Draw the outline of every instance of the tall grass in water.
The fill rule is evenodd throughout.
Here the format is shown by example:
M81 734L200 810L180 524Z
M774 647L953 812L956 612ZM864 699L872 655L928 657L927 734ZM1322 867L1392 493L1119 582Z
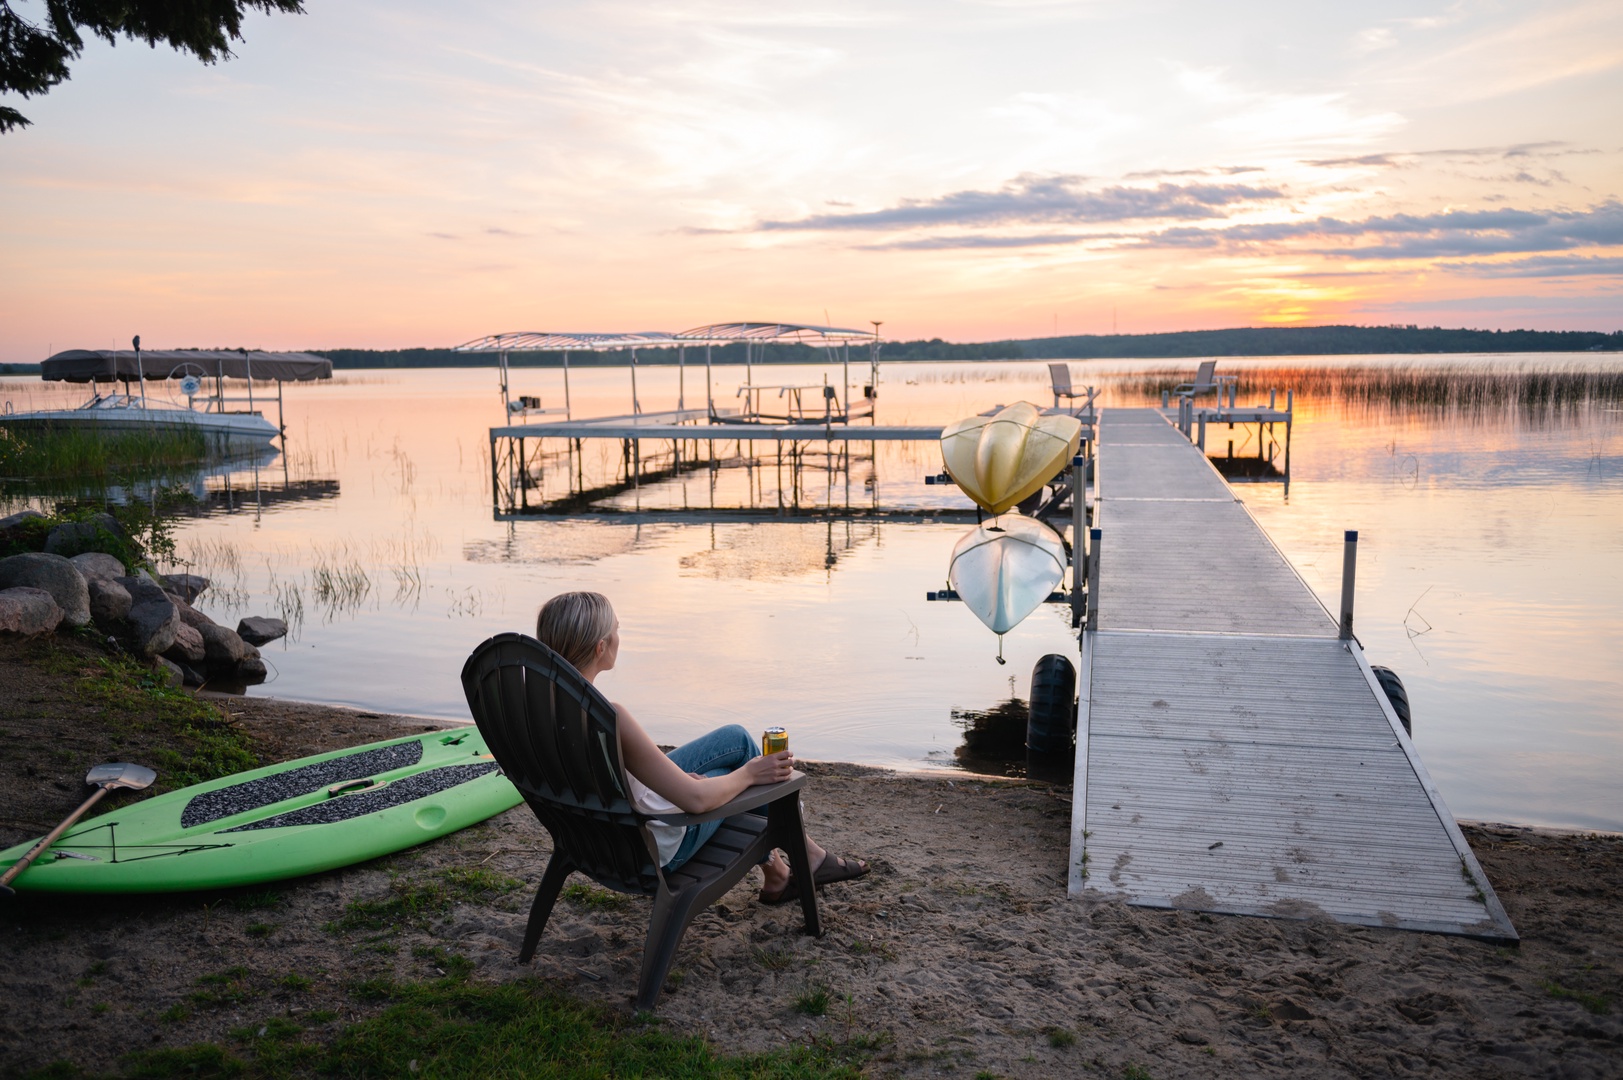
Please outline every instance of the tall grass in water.
M98 478L113 474L123 475L207 461L210 450L204 432L192 427L155 426L149 431L111 433L89 430L76 426L12 426L0 421L0 477L22 479Z
M1238 376L1238 392L1241 403L1250 403L1271 388L1295 390L1297 396L1379 407L1480 411L1510 408L1537 409L1570 409L1592 404L1623 402L1623 368L1587 368L1566 365L1468 366L1459 365L1375 364L1367 365L1233 366L1226 373ZM1123 379L1123 389L1135 390L1153 399L1189 377L1187 370L1150 372Z

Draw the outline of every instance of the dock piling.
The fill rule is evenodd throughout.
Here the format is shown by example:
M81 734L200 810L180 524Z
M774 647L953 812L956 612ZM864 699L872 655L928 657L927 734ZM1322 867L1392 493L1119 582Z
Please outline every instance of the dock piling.
M1339 635L1340 640L1349 640L1353 638L1353 608L1358 534L1356 530L1346 530L1344 537L1344 553L1342 591L1340 610Z
M1071 531L1072 547L1071 557L1072 569L1071 596L1072 629L1079 627L1084 613L1084 589L1087 560L1085 538L1086 511L1085 502L1086 476L1086 460L1079 454L1073 457L1071 467L1072 527Z

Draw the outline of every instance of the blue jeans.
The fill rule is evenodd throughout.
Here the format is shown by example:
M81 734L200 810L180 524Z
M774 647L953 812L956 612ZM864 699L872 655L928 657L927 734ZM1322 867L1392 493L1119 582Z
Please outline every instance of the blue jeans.
M719 728L672 750L667 756L684 771L710 777L727 775L761 753L753 734L743 727L735 724ZM678 850L664 869L674 870L685 862L720 829L721 820L689 825Z

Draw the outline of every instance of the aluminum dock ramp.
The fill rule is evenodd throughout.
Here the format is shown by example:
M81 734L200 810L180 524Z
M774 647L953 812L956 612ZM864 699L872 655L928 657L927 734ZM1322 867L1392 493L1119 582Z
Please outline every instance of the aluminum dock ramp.
M1341 641L1336 622L1268 538L1205 456L1154 408L1104 411L1096 432L1098 587L1082 646L1069 893L1122 900L1136 905L1262 916L1309 918L1516 941L1516 932L1376 681L1356 640Z

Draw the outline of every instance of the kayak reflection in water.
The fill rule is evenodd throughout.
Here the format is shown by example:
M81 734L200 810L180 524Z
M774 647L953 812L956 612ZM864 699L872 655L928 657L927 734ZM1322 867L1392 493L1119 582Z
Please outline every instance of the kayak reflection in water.
M723 805L755 785L780 782L789 778L795 761L790 750L763 756L752 733L737 724L722 727L664 754L626 708L614 702L623 761L628 771L633 805L642 813L703 813ZM570 663L594 685L598 675L614 668L620 645L618 619L605 595L581 591L561 594L545 602L538 615L536 637ZM720 821L685 826L651 825L664 870L673 870L686 861L719 829ZM834 855L807 836L806 847L816 886L864 876L870 868L862 860ZM762 865L764 883L758 899L764 904L779 904L800 898L800 887L785 860L775 850Z

